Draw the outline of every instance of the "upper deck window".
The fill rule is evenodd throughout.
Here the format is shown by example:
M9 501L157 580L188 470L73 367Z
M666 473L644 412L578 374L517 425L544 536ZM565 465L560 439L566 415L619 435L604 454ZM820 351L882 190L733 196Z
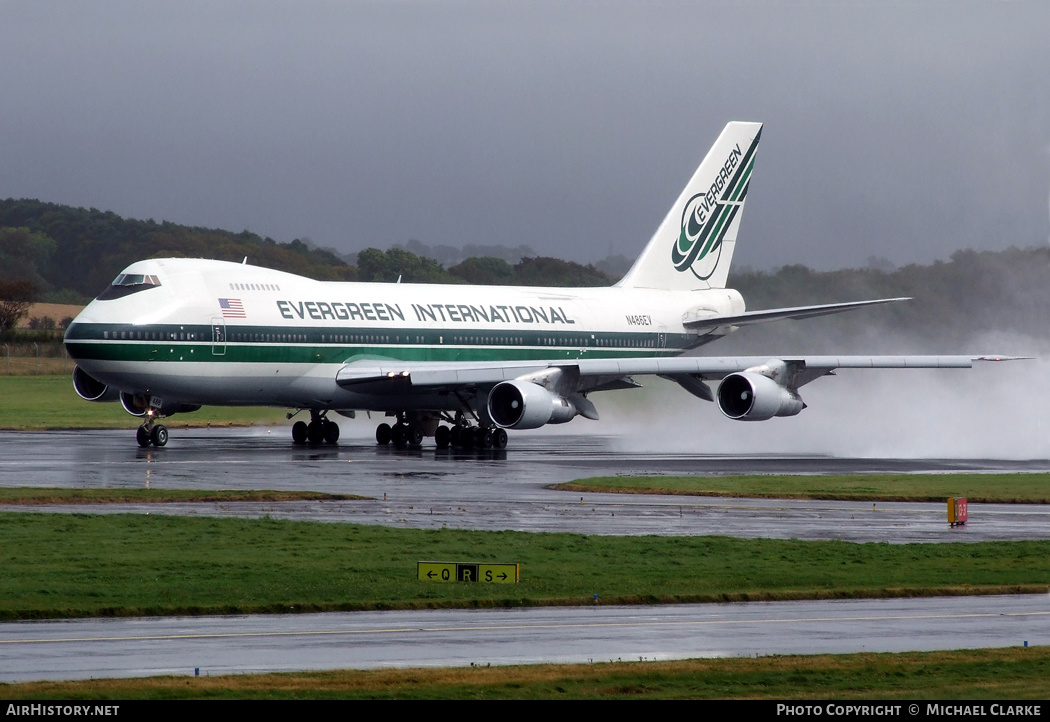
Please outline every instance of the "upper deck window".
M109 287L98 296L96 300L109 300L123 297L134 293L162 285L156 275L136 274L128 274L122 273L117 276Z

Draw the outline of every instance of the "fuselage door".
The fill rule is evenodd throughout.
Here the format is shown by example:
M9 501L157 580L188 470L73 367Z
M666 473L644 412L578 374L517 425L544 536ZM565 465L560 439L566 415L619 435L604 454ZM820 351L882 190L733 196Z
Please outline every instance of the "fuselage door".
M224 318L211 318L212 334L212 354L218 356L225 355L226 349L226 332Z

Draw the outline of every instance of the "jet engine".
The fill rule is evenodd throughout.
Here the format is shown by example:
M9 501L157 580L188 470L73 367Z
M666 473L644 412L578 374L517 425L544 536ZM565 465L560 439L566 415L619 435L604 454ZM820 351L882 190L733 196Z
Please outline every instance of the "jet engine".
M79 367L75 365L72 376L74 389L82 399L94 402L111 402L117 400L120 392L93 378Z
M754 421L765 420L776 416L780 417L796 415L806 406L795 391L786 388L767 376L747 371L727 375L719 386L716 397L718 406L724 415L731 419L737 420Z
M502 382L493 387L488 396L487 407L489 415L495 424L503 428L524 429L532 429L541 427L549 423L566 423L578 414L578 410L571 401L553 393L541 386L527 381L512 380Z

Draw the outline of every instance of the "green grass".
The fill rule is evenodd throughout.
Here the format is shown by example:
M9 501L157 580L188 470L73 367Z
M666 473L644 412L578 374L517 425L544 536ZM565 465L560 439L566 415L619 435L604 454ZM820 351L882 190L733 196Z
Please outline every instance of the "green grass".
M0 619L102 615L120 615L589 604L596 593L602 603L642 603L937 595L1047 591L1050 574L1050 541L891 545L822 541L747 540L717 537L602 537L577 534L398 529L385 527L288 521L173 517L169 516L2 513L0 521ZM417 560L522 563L522 583L513 585L423 583L414 579Z
M576 492L605 492L767 498L790 498L880 501L930 501L943 502L949 497L966 497L970 502L989 503L1050 503L1050 473L952 474L809 475L694 476L690 477L663 476L649 477L616 476L587 478L551 487Z
M1050 647L1019 648L883 654L784 656L660 662L623 662L576 665L543 665L502 667L314 672L204 677L164 677L140 679L0 684L0 697L10 700L254 699L727 699L826 700L1046 700L1050 695Z
M121 428L134 429L142 422L124 411L120 403L92 403L79 398L74 391L71 376L0 376L0 429L9 430L99 429ZM174 415L163 422L169 427L275 425L286 422L283 410L254 407L205 407L195 413Z

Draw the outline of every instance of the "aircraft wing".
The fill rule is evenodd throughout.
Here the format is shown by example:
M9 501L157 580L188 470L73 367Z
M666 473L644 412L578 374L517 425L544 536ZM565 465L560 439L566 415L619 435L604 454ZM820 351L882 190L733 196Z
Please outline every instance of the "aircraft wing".
M897 298L878 299L854 302L836 303L746 312L738 315L708 316L684 319L683 323L687 328L704 331L727 326L744 326L784 319L802 319L837 313L864 307L911 300L910 296Z
M409 395L415 393L446 393L486 398L488 413L498 426L509 428L537 428L547 423L562 423L577 415L598 420L598 411L586 394L597 391L638 387L632 375L657 375L678 383L683 389L703 400L716 402L720 410L730 419L755 421L798 414L806 406L798 394L798 388L839 368L967 368L977 361L995 361L1013 358L1000 356L931 355L927 356L806 356L775 358L751 357L697 357L594 359L501 362L449 363L360 361L344 365L337 373L337 384L359 393L377 395ZM721 379L716 392L705 382Z
M803 383L841 368L968 368L978 361L1011 360L1016 357L953 355L907 355L903 356L786 356L775 359L767 357L709 357L695 356L490 362L412 362L371 360L348 363L337 372L336 382L342 387L366 392L403 391L409 388L465 389L491 385L515 379L541 377L556 370L586 379L628 377L634 375L656 375L671 378L691 376L706 380L722 378L733 373L783 362Z

